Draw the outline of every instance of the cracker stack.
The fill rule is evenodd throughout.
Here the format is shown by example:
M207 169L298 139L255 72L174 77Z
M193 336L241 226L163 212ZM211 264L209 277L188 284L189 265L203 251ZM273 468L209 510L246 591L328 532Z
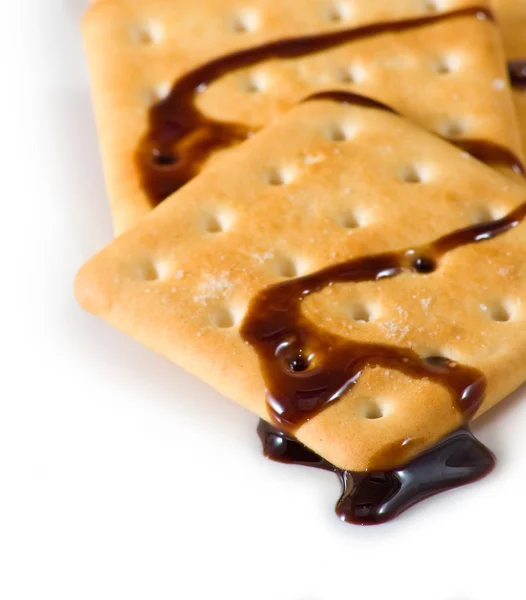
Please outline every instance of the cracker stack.
M299 12L295 1L255 0L241 11L232 0L209 0L176 7L172 1L99 0L86 14L84 29L106 177L116 232L125 232L82 267L75 285L80 305L188 370L268 422L277 424L340 471L395 471L504 398L526 379L526 282L523 214L526 210L521 141L497 25L487 4L463 0L445 2L380 0L336 2L309 0ZM315 386L329 374L329 382L342 381L337 389L320 392ZM392 266L377 271L366 265L383 263ZM330 371L344 364L350 375ZM293 329L291 314L302 303Z
M188 3L182 12L179 3L169 1L101 0L87 12L83 26L106 177L116 233L122 233L148 212L159 199L149 197L143 186L140 165L146 161L152 169L152 145L139 143L148 133L152 105L166 98L174 82L217 57L258 47L290 36L318 36L337 31L350 31L349 41L291 59L270 59L229 72L215 81L197 81L196 104L204 114L218 120L245 124L252 133L273 120L308 95L327 89L339 89L363 94L384 102L430 130L457 140L486 139L520 156L520 138L512 106L498 29L487 16L488 6L472 0L450 0L443 10L440 4L422 0L389 1L381 0L334 3L321 0L308 0L300 12L295 1L252 0L250 11L239 11L237 0L210 0ZM385 32L371 35L366 26L385 27ZM163 164L156 178L163 177ZM363 35L354 32L365 27Z

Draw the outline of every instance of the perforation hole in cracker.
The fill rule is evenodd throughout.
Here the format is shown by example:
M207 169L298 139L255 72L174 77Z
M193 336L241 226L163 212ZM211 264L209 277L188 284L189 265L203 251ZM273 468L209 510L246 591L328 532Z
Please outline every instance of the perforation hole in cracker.
M160 101L165 99L170 93L170 83L166 82L162 82L144 90L143 95L145 103L148 107Z
M264 73L260 72L252 72L242 77L240 82L240 86L243 91L250 93L263 92L267 87L269 83L269 79Z
M451 139L459 138L465 135L470 128L470 124L469 119L465 118L459 119L447 119L442 121L439 125L439 129L443 136L447 138L453 138Z
M146 21L132 27L130 30L130 39L136 44L146 46L160 43L164 36L163 24L158 21Z
M352 230L357 228L363 225L363 217L357 211L353 211L348 210L338 216L337 220L340 225L345 229Z
M454 362L450 359L443 353L436 351L428 353L425 357L426 362L430 365L437 367L443 367Z
M424 11L428 13L436 13L442 10L442 3L437 0L423 0L423 3L422 3Z
M272 261L272 268L277 275L284 278L294 278L304 271L304 268L299 259L281 254L278 254Z
M159 262L149 261L144 261L135 265L132 270L137 278L137 279L145 281L155 281L161 279L161 273L164 269Z
M218 306L213 309L210 309L209 316L210 323L216 328L223 329L229 329L235 326L237 321L236 316L232 309L226 306Z
M445 54L431 62L431 67L434 72L440 75L447 75L452 73L456 71L460 68L460 59L456 55L452 54Z
M292 182L295 178L297 174L297 170L295 166L291 165L283 165L285 166L274 167L270 168L264 175L264 179L269 185L274 186L279 186L286 185Z
M229 30L237 34L243 34L256 31L259 25L260 19L256 10L245 9L229 16L228 21Z
M330 23L337 24L348 22L352 14L350 4L342 0L340 0L329 5L325 10L325 17Z
M375 314L378 310L372 304L368 304L364 302L352 301L345 307L345 311L350 317L354 321L363 323L367 323L375 318Z
M335 73L335 81L345 84L359 84L366 80L367 74L366 69L357 65L352 64L344 66L338 68Z
M423 275L427 275L432 273L436 270L437 266L436 261L432 257L424 255L416 255L411 261L412 268L415 272Z
M512 319L513 315L512 307L509 302L504 301L495 301L484 304L481 304L481 308L488 316L491 320L504 323L509 321Z
M356 135L357 129L353 123L349 122L342 122L329 125L326 130L326 137L330 140L336 142L343 142L348 140L352 138Z
M211 234L218 234L227 231L232 225L234 221L234 217L231 213L217 209L216 211L204 214L201 218L202 227L205 232Z
M360 406L359 415L364 419L373 421L384 418L389 412L389 408L387 402L376 399L368 398L370 399L363 400Z
M479 206L475 206L470 210L471 221L475 224L484 223L489 222L498 218L503 215L498 211L488 205L481 205Z
M403 167L400 171L399 176L402 182L415 184L416 183L422 183L426 181L428 177L428 173L426 169L425 169L419 165L414 164L412 165L408 165Z

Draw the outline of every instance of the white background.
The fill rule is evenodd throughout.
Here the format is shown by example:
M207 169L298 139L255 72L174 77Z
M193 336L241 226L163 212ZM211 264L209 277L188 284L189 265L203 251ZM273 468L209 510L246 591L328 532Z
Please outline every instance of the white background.
M203 384L82 311L73 302L72 281L79 265L111 238L110 219L104 191L79 30L82 0L2 0L1 69L1 239L0 522L0 599L83 599L376 600L525 600L526 592L524 556L526 471L526 406L519 392L475 427L481 439L498 454L498 469L483 482L434 498L416 507L391 524L370 529L341 524L331 511L340 489L332 474L268 463L260 455L254 417L215 394Z

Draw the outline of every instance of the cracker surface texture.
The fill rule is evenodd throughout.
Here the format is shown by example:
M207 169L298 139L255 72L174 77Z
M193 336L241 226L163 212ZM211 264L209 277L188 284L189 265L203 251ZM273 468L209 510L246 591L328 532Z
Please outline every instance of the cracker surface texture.
M320 100L303 103L207 169L86 264L77 276L76 295L82 306L199 377L223 394L268 420L265 389L256 352L240 338L239 328L251 299L269 285L360 256L423 245L459 228L501 217L526 200L524 188L408 120L382 110ZM439 355L483 371L489 384L481 413L503 398L526 378L526 223L491 241L468 245L447 254L432 274L404 273L396 278L357 284L337 284L306 299L302 306L305 315L322 329L352 339L410 348L423 356ZM368 368L346 395L298 429L298 439L338 467L358 471L377 468L379 458L393 444L418 440L408 446L414 455L460 425L460 418L446 389L427 380L415 380L387 368ZM381 418L366 418L379 411Z
M427 0L376 0L339 2L312 0L303 3L300 11L296 0L253 0L242 7L235 0L178 3L171 0L102 0L91 6L84 18L83 28L104 167L116 232L120 234L151 210L152 204L142 185L136 153L141 138L147 133L150 107L167 96L173 83L185 74L216 57L275 40L359 27L367 24L433 15L473 6L488 7L484 1L454 0L439 3ZM271 122L306 96L325 89L342 89L368 95L390 105L430 130L452 137L490 140L520 156L520 141L506 76L500 38L495 24L487 19L471 16L451 18L415 29L365 38L297 59L271 60L227 74L198 94L198 109L217 119L246 123L257 129Z

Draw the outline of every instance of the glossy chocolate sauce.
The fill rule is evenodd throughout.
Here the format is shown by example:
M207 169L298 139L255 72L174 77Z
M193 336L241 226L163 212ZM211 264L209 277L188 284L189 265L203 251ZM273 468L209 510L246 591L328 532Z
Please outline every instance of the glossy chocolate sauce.
M465 139L452 139L450 141L479 160L488 164L507 166L517 173L526 176L526 167L513 152L502 146L486 140L463 138ZM303 102L314 100L330 99L337 102L356 105L384 110L396 114L400 115L400 113L383 103L358 94L341 91L334 91L331 90L317 93L306 98Z
M149 116L149 129L140 142L136 156L142 179L142 185L154 207L198 174L203 164L211 154L220 149L236 145L256 132L244 123L219 121L205 115L196 107L196 98L211 83L230 72L272 59L281 59L301 57L359 39L383 33L410 29L456 17L467 16L477 16L493 20L493 15L484 7L472 7L454 11L399 21L368 25L356 28L321 34L280 40L255 47L238 51L215 59L187 73L175 82L168 97L152 107ZM493 162L506 164L523 171L520 161L507 150L481 140L470 141L453 139L452 142L467 147L479 158Z
M456 406L466 421L474 415L483 400L486 382L482 372L441 357L422 357L407 349L386 345L354 342L319 329L301 315L300 304L305 297L335 283L369 281L395 276L410 270L423 274L434 272L444 254L462 245L490 239L519 224L526 214L526 203L502 219L466 228L445 236L425 247L362 257L268 288L253 301L242 327L242 335L257 351L268 390L268 409L276 422L291 432L330 403L338 400L358 379L365 367L376 366L395 369L416 378L429 378L448 389ZM469 8L436 15L317 35L282 40L230 54L211 61L186 74L175 83L168 97L151 108L148 131L141 141L136 155L143 183L152 205L156 205L195 176L208 157L217 150L238 144L255 133L247 124L218 121L203 114L195 104L196 97L211 83L227 73L274 58L293 58L303 56L372 35L417 27L457 16L476 15L494 19L486 8ZM378 472L354 473L337 468L304 446L291 435L262 421L258 428L266 456L280 461L317 467L338 473L344 490L335 510L342 520L362 524L380 523L392 518L413 504L431 495L482 477L494 467L494 456L464 428L457 430L403 466ZM455 143L481 160L507 165L524 174L525 168L509 150L484 140L453 139ZM330 92L313 95L310 99L328 99L392 110L387 106L355 94ZM526 75L523 62L509 63L512 84L522 86Z
M305 276L285 281L262 290L251 302L240 331L243 339L257 351L268 394L267 399L269 412L276 423L291 432L322 410L330 403L338 400L358 380L365 367L380 367L397 370L413 378L432 380L448 390L456 407L466 421L473 416L483 400L485 389L485 377L481 372L443 357L439 360L419 355L411 349L388 345L354 341L321 329L303 315L300 304L306 297L334 284L371 281L394 277L406 272L428 274L439 268L442 257L447 253L464 245L488 240L504 233L520 223L526 214L526 202L501 219L460 229L444 236L427 245L404 250L363 256L324 269Z
M342 484L342 494L335 511L342 520L358 524L374 524L390 520L417 502L435 494L479 479L491 471L495 463L494 455L474 438L468 428L462 428L446 436L435 445L401 466L401 450L407 440L381 451L381 457L374 457L375 462L390 465L383 470L359 473L339 469L300 443L292 434L297 427L317 414L330 403L336 401L356 383L365 368L375 366L398 370L415 378L426 378L437 382L449 391L455 406L466 423L476 412L484 398L486 379L482 372L440 356L424 357L403 347L352 341L319 328L301 313L301 301L309 295L337 283L371 281L389 278L411 271L425 275L437 270L445 254L459 247L492 239L519 225L526 215L526 201L501 219L471 226L450 233L425 246L352 259L305 276L270 286L253 299L241 327L241 335L257 352L266 386L269 413L280 429L261 421L258 428L266 456L279 461L316 467L337 473Z
M335 507L337 515L342 521L362 525L380 524L392 519L416 503L438 493L478 480L488 474L495 466L495 456L477 440L467 428L461 428L447 435L435 445L401 467L390 470L357 473L339 469L302 444L297 439L261 420L257 430L263 445L263 452L266 457L279 462L309 466L335 472L338 476L342 486L342 494Z
M526 58L521 60L514 60L508 62L508 70L511 83L513 87L526 89Z
M507 166L516 173L526 177L526 167L514 153L505 147L489 141L490 140L470 139L455 139L450 141L479 160L488 164L495 166Z

